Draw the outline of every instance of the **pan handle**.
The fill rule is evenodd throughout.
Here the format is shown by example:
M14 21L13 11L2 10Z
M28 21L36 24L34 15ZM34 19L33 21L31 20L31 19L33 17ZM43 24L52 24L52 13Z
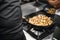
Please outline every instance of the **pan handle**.
M27 21L29 20L27 19L25 19L27 18L23 16L22 18Z
M27 18L23 16L22 18L25 19Z

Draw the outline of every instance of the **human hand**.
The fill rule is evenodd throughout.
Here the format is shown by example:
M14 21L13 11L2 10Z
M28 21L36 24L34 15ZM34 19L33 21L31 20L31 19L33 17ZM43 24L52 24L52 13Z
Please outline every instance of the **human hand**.
M59 10L60 6L60 0L48 0L49 4L50 4L56 8L58 8Z

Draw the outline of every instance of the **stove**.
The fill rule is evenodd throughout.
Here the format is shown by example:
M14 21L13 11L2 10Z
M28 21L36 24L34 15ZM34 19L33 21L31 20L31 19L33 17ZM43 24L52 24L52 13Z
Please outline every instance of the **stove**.
M45 29L41 30L39 30L31 27L33 26L29 25L28 25L25 23L23 28L24 30L25 31L32 37L37 40L42 40L53 33L55 28L54 26L52 29L43 30Z
M26 33L30 35L31 38L34 38L30 40L36 39L34 40L45 40L45 38L48 38L49 40L53 40L51 39L53 38L49 39L51 36L52 38L51 34L52 36L55 28L55 24L51 29L44 29L34 28L30 25L29 25L25 22L23 22L24 27L23 28ZM41 9L37 8L36 7L36 11L39 11ZM23 21L24 21L24 20L23 19ZM29 37L29 36L28 35L28 37ZM46 40L47 40L48 39L46 39Z

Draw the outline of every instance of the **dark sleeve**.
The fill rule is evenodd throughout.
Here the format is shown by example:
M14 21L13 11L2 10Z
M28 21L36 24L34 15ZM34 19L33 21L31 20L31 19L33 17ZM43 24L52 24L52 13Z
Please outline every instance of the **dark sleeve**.
M10 30L10 29L13 29L13 30L19 28L17 26L21 25L22 24L22 13L21 13L20 0L4 0L3 3L1 3L1 5L0 5L0 30L1 30L1 28L9 29ZM1 1L0 1L1 2ZM20 27L21 27L21 26ZM6 31L6 30L5 30ZM1 33L1 32L0 33Z
M0 4L2 1L3 0L0 0Z
M60 16L59 15L55 15L54 18L55 18L55 22L58 27L60 27Z
M0 0L0 5L3 1L4 0Z

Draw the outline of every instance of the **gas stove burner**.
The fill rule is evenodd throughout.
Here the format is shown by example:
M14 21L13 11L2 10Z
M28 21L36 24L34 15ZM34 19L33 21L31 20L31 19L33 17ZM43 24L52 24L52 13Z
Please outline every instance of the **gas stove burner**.
M36 7L40 7L41 4L37 2L35 2L34 5Z
M41 29L43 28L36 28L35 26L35 28L30 25L27 24L27 21L26 23L24 19L25 24L24 22L23 25L24 23L24 30L33 37L38 40L41 40L46 37L53 33L55 28L53 24L52 28L48 29L48 28L43 29L45 28Z
M38 40L41 40L53 33L54 29L53 27L51 30L46 29L49 31L45 31L44 29L44 31L39 29L39 30L36 28L31 28L31 26L29 25L25 27L24 26L24 30L34 38Z
M42 32L43 34L43 31L39 31L34 29L33 27L30 31L34 33L34 34L38 36L39 34L40 36Z

